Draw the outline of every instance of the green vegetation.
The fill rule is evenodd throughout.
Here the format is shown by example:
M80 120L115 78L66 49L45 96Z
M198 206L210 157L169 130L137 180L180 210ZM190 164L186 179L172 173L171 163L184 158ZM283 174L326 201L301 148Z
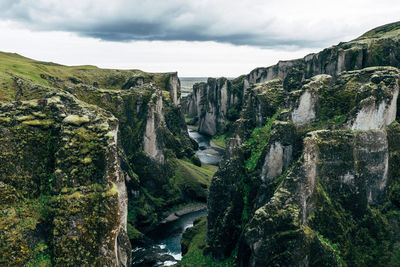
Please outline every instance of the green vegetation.
M183 257L181 261L176 266L189 267L198 267L202 266L207 267L230 267L236 265L236 252L232 254L232 256L220 262L215 262L210 254L205 252L207 247L206 240L206 217L203 217L200 221L196 223L194 227L188 229L187 231L192 233L185 233L183 238L183 242L186 242L188 249L187 253ZM185 240L185 235L190 234L190 240Z
M123 148L119 153L123 159L123 167L132 179L128 184L128 192L137 192L138 197L130 196L128 222L128 234L133 239L142 238L141 227L147 227L157 222L165 209L188 202L206 200L207 189L216 167L210 166L195 167L190 161L200 165L199 159L195 157L192 143L187 135L182 134L182 129L186 128L180 108L172 104L168 90L170 78L176 73L147 73L137 70L120 70L102 69L92 66L76 66L72 67L32 60L15 54L0 53L0 101L31 100L29 109L33 109L33 116L24 113L17 118L23 126L50 130L58 127L60 121L53 120L44 113L37 99L46 98L49 94L64 93L64 90L81 100L78 105L92 104L108 111L119 120L118 144ZM50 182L42 179L43 183L54 190L68 190L76 183L86 186L102 181L105 162L109 160L104 152L108 148L107 140L113 140L112 126L116 123L112 121L97 123L98 118L79 113L68 114L63 119L62 123L76 128L67 133L63 140L70 145L58 147L60 155L69 155L64 159L60 159L58 163L66 164L65 169L54 169L54 163L45 173L51 175ZM152 105L159 88L163 101L163 114L165 118L165 124L157 126L157 141L166 154L166 165L162 166L151 161L143 151L143 137L148 117L148 109ZM27 181L26 177L21 176L21 181L13 180L10 173L10 181L26 188L35 187L35 181ZM0 116L0 123L14 123L8 115ZM50 100L64 106L64 97L58 96ZM42 136L43 140L56 144L59 142ZM97 132L105 131L107 134L96 136ZM30 141L34 132L25 138ZM41 155L54 155L37 151ZM47 161L44 159L39 166Z
M51 257L48 250L48 247L45 242L41 241L34 249L32 255L33 253L33 259L29 261L26 265L28 267L48 267L52 266L51 261Z
M2 203L2 212L0 214L0 251L2 252L0 255L0 265L10 265L14 266L21 265L27 262L28 266L51 266L50 257L47 243L46 242L46 236L40 236L39 239L41 241L32 248L30 243L34 240L32 235L38 225L48 223L48 198L43 196L42 197L34 200L30 199L20 198L15 202L7 204ZM12 192L12 188L6 187L4 189ZM1 192L6 194L9 192Z
M360 40L372 38L392 38L390 39L397 38L400 34L400 24L399 22L395 22L393 23L387 24L373 29L367 32L355 40L355 41Z
M319 240L320 240L323 245L334 251L335 254L337 258L337 261L341 264L338 266L343 266L343 261L340 256L340 252L338 248L340 246L337 243L331 244L331 242L322 235L318 233L317 232L317 236Z
M330 119L336 116L342 116L350 111L355 106L357 97L358 89L360 88L360 84L356 81L350 81L344 86L342 85L334 87L326 86L319 89L320 98L320 102L321 108L320 107L321 119L322 121Z
M206 201L207 193L207 188L209 187L211 179L218 167L210 165L203 164L203 166L199 167L193 164L188 161L182 160L177 160L176 164L176 168L174 176L170 179L170 184L180 190L184 198L189 198L190 196L194 199L200 201Z
M169 169L173 170L173 174L168 181L163 187L165 191L163 195L157 197L151 192L143 186L139 190L144 193L139 198L128 203L128 234L131 240L136 240L144 237L140 231L140 227L151 225L159 220L173 210L186 206L187 203L200 202L205 203L207 196L207 192L211 179L219 167L205 164L200 167L195 165L186 159L176 159L169 162L170 166ZM168 197L160 197L165 195Z
M251 95L236 125L235 134L239 135L244 143L233 150L229 159L214 178L210 189L209 204L212 211L209 216L208 244L214 257L223 261L239 242L250 258L244 252L239 260L257 266L285 266L298 265L305 254L311 266L398 266L398 233L400 198L399 173L400 128L397 122L387 127L389 151L377 151L376 147L383 146L380 131L348 130L357 117L359 111L385 104L387 109L392 102L399 76L398 70L390 67L372 67L361 70L343 73L333 78L328 75L318 75L302 83L301 89L295 78L285 81L292 91L286 92L285 103L280 102L281 111L267 119L265 126L251 129L265 113L263 103L259 94ZM306 89L318 99L315 108L316 121L296 127L291 121L292 113L299 105L299 98ZM282 167L283 173L277 177L266 179L260 176L264 156L272 151L269 146L278 141L282 148L274 152L284 165L288 150L290 154L290 164ZM389 155L389 168L385 193L376 186L382 176L369 172L365 165L383 161ZM262 83L251 88L256 92L255 88L262 88ZM246 172L240 172L240 167L246 167ZM368 198L367 192L371 192L372 198ZM232 235L240 232L240 237Z
M226 148L226 138L227 138L225 134L221 135L219 135L213 136L211 141L217 145L218 146L224 148Z
M21 88L19 79L23 79L25 83L29 83L46 87L48 86L62 88L65 83L73 84L83 84L103 88L118 90L124 88L129 89L130 86L135 86L135 82L138 78L143 79L144 83L152 81L160 88L165 89L167 86L169 74L164 74L146 73L139 70L123 70L101 69L94 66L65 66L53 63L37 61L15 54L0 52L0 101L6 101L13 100L17 97L21 97L20 92ZM23 94L23 98L30 94L33 98L40 96L40 91L36 90Z
M251 149L251 153L250 157L245 161L247 171L254 171L258 163L260 157L265 146L268 144L272 126L279 113L279 109L272 117L267 119L265 126L257 128L255 128L251 134L251 136L247 142L247 146Z

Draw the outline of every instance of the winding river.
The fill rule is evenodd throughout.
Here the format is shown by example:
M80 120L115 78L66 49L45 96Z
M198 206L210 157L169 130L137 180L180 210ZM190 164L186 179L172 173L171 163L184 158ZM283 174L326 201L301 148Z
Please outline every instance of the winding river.
M194 130L190 129L188 131L190 137L195 140L198 144L199 148L196 152L201 162L205 164L216 165L220 164L219 163L221 158L221 154L225 151L221 148L215 145L211 142L210 137L201 134Z
M176 264L182 257L180 244L183 232L188 228L193 226L193 221L208 214L207 213L205 205L204 208L200 210L188 213L179 217L178 219L161 225L147 235L152 240L146 245L133 248L133 262L132 266L140 267L149 266L167 266ZM199 144L199 148L196 152L201 162L205 164L218 165L223 151L220 147L214 145L207 136L201 134L194 130L190 129L188 130L189 136Z

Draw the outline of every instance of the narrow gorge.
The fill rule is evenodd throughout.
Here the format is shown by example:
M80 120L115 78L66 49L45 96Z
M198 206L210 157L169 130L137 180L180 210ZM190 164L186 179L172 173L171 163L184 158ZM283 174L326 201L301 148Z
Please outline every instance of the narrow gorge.
M174 264L178 266L400 266L400 126L399 122L400 36L400 22L377 27L356 39L295 60L279 62L273 66L258 69L234 79L220 78L194 84L192 93L182 98L180 80L177 73L148 73L137 70L102 69L92 66L65 66L53 63L37 61L15 54L0 52L0 266L158 266Z
M227 148L219 169L213 178L209 189L207 222L198 223L184 238L184 244L189 244L188 261L183 260L188 267L201 250L204 255L201 266L399 266L399 203L397 199L399 186L398 157L399 117L398 106L400 54L399 46L400 34L400 23L393 23L371 30L355 40L337 45L298 60L282 61L271 67L255 69L249 74L230 80L209 78L207 82L195 85L192 93L183 101L185 112L191 123L197 123L200 132L227 141ZM206 232L205 243L195 239Z

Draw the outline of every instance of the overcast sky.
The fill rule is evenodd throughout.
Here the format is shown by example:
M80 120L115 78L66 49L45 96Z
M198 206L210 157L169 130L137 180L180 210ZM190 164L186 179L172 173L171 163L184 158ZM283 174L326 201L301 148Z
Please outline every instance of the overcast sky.
M171 71L178 71L180 76L220 76L233 77L249 72L256 67L273 65L279 60L298 58L343 41L348 41L377 26L400 20L400 3L395 0L338 0L334 1L312 0L295 1L283 0L109 0L0 0L0 51L14 52L36 59L70 65L90 64L110 68L139 69L150 72Z

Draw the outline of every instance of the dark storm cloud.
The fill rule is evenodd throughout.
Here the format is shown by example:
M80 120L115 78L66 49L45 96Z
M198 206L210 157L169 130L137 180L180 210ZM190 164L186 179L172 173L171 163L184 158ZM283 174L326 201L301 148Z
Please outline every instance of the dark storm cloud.
M340 19L334 23L329 23L327 12L334 11L325 3L320 5L320 1L256 0L239 1L225 0L198 0L194 1L182 0L106 0L71 0L67 1L55 0L1 0L0 5L0 19L19 22L33 30L74 32L81 36L93 37L108 41L154 40L167 41L177 40L188 41L211 41L229 43L236 45L247 45L265 47L281 47L285 46L306 47L313 47L322 46L343 35L350 30L342 25ZM340 11L343 17L347 16L346 11ZM315 13L306 9L314 9Z

